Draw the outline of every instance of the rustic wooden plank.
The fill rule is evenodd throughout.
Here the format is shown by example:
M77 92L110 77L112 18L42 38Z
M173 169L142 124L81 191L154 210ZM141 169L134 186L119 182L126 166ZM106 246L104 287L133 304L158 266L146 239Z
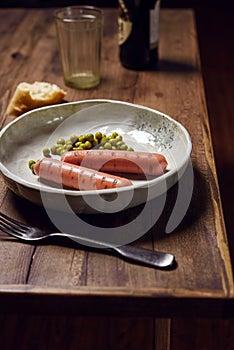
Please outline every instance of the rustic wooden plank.
M51 245L53 246L42 246L38 247L35 253L35 258L36 264L32 267L31 272L29 278L29 283L32 284L57 286L59 289L63 285L67 287L77 287L81 285L85 284L86 278L86 257L88 253L81 250Z
M27 283L29 268L35 250L34 246L24 245L13 238L4 233L0 232L0 262L1 266L0 273L0 278L1 284L23 284ZM10 190L6 189L6 186L1 176L0 183L0 207L1 211L6 213L11 216L17 218L17 215L15 215L15 205L14 205L16 197ZM19 214L18 219L22 220L22 218Z
M171 350L187 350L188 348L192 350L207 349L217 350L224 349L232 349L234 340L233 336L234 332L234 324L233 320L207 319L198 319L200 318L191 320L185 319L177 319L176 322L172 322L171 338L172 338L171 346Z
M156 319L155 322L155 339L154 350L170 350L171 348L171 339L170 341L171 334L171 320L169 319Z
M42 47L40 52L37 52L37 58L35 61L36 68L34 65L34 61L29 58L35 53L34 49L37 45L37 43L42 36L44 40L49 39L46 34L47 26L51 17L51 12L45 12L41 10L35 10L37 21L32 20L32 11L19 9L15 11L15 16L13 19L9 11L5 10L1 11L2 18L1 23L3 23L4 16L9 16L10 24L12 20L12 33L10 30L5 36L5 28L0 29L4 34L2 42L1 57L2 66L1 67L1 72L2 80L4 77L4 91L8 88L13 92L19 82L25 80L30 81L36 78L42 80L40 69L40 64L47 61L43 59L48 55L50 51L46 50ZM36 76L32 73L34 72L38 70L39 75Z
M230 261L228 257L227 248L228 248L221 208L215 205L220 202L220 196L218 190L216 171L214 166L209 127L203 87L201 79L199 55L197 51L197 41L192 12L181 11L171 18L167 18L171 10L166 10L162 15L159 71L142 73L140 87L137 91L135 101L166 112L185 125L192 136L193 148L192 159L195 172L195 190L191 205L198 201L206 205L199 208L196 204L199 214L194 222L194 216L186 218L188 224L192 221L192 226L183 227L170 237L158 241L156 236L156 246L160 249L164 248L167 243L186 269L183 274L193 289L194 276L201 268L200 264L206 264L206 273L197 278L204 287L210 282L210 288L227 288L226 281L231 279ZM205 247L210 244L216 248L214 257L207 253ZM219 282L214 274L214 267L220 271L220 279ZM202 247L200 256L196 248L197 244ZM205 228L200 226L202 221L207 223ZM188 277L193 270L193 281ZM221 248L219 258L215 253ZM221 262L227 262L227 266L222 266ZM201 141L205 139L205 147ZM195 192L197 186L200 193ZM169 283L173 288L173 281ZM209 233L204 236L204 231ZM219 221L214 220L217 216ZM181 275L176 277L180 279Z
M223 300L221 295L215 295L211 299L208 291L205 297L197 297L197 292L192 292L185 297L183 297L185 291L177 291L175 295L166 290L158 288L156 293L155 288L136 289L127 287L100 287L97 291L97 287L87 287L85 286L61 288L48 286L40 287L27 284L6 284L0 285L1 289L0 307L2 313L13 313L17 310L19 314L35 314L74 315L99 316L106 315L139 317L137 316L164 318L176 317L205 318L208 314L210 318L232 318L233 302Z
M97 318L91 317L76 317L70 318L66 316L52 317L54 316L36 316L18 315L14 314L5 316L1 315L0 318L1 331L0 336L0 342L3 349L14 349L16 342L18 350L33 349L43 349L47 348L51 350L71 350L79 348L86 350L96 349L103 350L114 349L112 350L127 349L132 350L151 349L152 345L152 335L153 325L150 319L146 318L128 318L124 317L114 318L101 317ZM9 338L9 334L14 335Z
M29 248L19 243L16 243L11 239L0 233L0 254L1 256L0 260L1 266L0 275L1 283L5 284L12 283L27 283L28 266L29 266L33 254L34 248L32 247ZM22 267L19 269L19 265Z

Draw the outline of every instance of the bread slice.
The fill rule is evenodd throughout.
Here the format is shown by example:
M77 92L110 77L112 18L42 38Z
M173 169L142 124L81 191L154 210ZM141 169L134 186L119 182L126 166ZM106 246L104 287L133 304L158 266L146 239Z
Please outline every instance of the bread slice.
M25 112L36 108L61 102L66 94L66 92L56 85L46 82L39 82L35 81L37 82L31 83L23 82L19 83L9 104L6 113L9 115L18 116Z

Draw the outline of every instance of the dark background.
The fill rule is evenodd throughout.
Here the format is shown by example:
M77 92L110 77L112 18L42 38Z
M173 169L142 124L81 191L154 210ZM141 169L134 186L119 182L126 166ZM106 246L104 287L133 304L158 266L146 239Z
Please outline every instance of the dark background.
M75 0L16 0L4 0L0 2L0 7L59 7L63 6L72 5L86 4L107 7L114 7L118 5L118 0ZM196 9L201 8L210 7L214 8L227 7L231 8L231 1L223 0L165 0L161 0L161 7L166 8L166 7L173 8L192 8Z
M234 13L232 1L222 0L161 0L161 8L193 8L194 10L197 29L205 91L207 100L207 106L210 120L211 130L218 175L223 203L224 212L229 241L230 242L233 265L234 267L234 219L233 210L234 186L233 182L234 176L234 149L233 145L234 131L234 23ZM0 1L0 7L59 7L63 6L84 4L105 7L118 7L118 0L72 0L68 1L64 0L6 0Z

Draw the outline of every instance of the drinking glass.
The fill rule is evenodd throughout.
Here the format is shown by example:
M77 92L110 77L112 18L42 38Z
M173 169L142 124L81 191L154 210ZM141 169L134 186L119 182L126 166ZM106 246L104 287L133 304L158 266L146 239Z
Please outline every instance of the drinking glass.
M66 85L74 88L85 89L95 87L100 83L101 77L101 48L103 32L103 12L100 8L89 6L70 6L56 10L54 16L56 25L59 49L63 73L64 81Z

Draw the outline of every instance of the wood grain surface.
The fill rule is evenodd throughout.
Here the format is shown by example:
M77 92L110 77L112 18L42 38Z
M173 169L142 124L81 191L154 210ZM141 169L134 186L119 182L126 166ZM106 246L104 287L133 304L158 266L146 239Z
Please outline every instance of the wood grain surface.
M141 349L175 349L181 345L176 335L182 331L183 322L171 322L167 318L186 317L198 320L202 317L204 329L212 329L212 323L206 322L206 318L232 318L233 294L232 270L218 183L200 63L194 14L191 10L165 10L161 12L160 35L160 58L158 70L139 72L124 69L119 62L118 53L116 11L106 10L102 64L102 81L100 86L92 90L84 91L67 88L63 83L51 8L42 10L16 9L12 10L2 9L0 13L0 51L1 73L0 96L1 120L2 126L13 118L4 115L7 104L19 81L47 80L55 83L67 90L67 101L97 98L107 98L137 103L160 110L178 120L188 129L193 143L192 160L194 175L194 186L193 195L189 209L180 225L169 236L163 233L176 201L178 186L174 186L169 192L162 217L137 244L145 247L169 251L176 255L177 268L170 271L162 271L131 264L111 255L77 249L69 244L43 244L36 247L20 243L0 232L0 252L0 304L2 313L9 316L2 318L1 323L12 331L20 326L25 338L21 339L22 348L32 348L39 329L46 344L44 348L54 349L59 342L61 349L73 349L78 342L81 349L92 348L95 343L97 349ZM8 190L1 178L0 185L0 202L1 210L23 221L33 224L50 224L45 211L18 197ZM91 216L85 219L100 224L103 219L119 223L135 216L141 208L136 208L104 218ZM23 330L23 323L16 313L20 313L26 322L36 326L35 337L29 337ZM93 337L83 337L81 332L74 331L83 327L90 328ZM0 339L5 345L11 341L3 335ZM138 346L134 342L134 333L143 335L138 337ZM157 202L151 201L152 215ZM191 321L196 329L198 321ZM53 332L48 336L47 327ZM171 329L171 339L168 335Z

